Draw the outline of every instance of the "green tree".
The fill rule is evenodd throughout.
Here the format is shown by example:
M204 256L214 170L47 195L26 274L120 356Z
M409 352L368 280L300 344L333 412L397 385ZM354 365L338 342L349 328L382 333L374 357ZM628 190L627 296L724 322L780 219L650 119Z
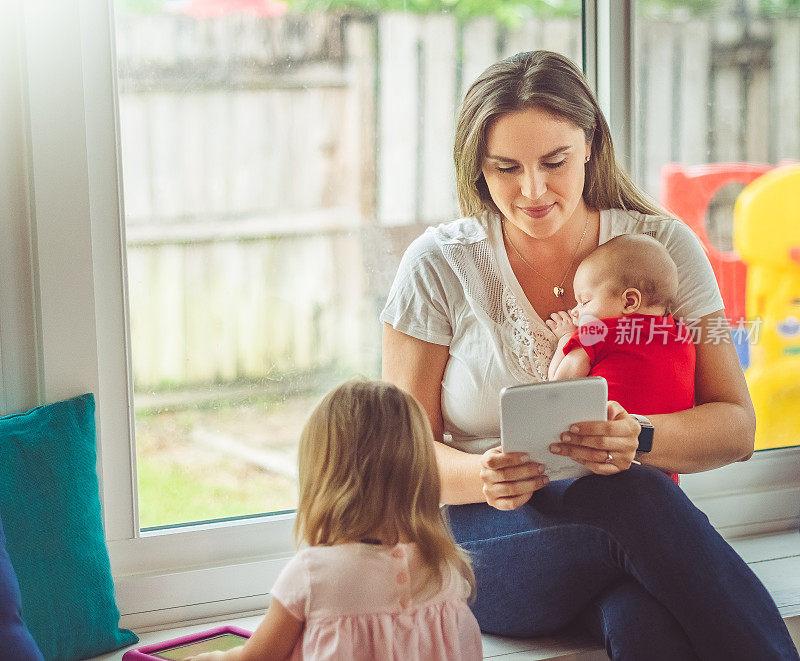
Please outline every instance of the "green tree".
M293 9L322 11L342 9L351 11L358 10L369 12L404 11L427 14L434 13L448 13L463 19L481 16L493 16L503 22L513 22L530 17L554 17L558 16L575 17L580 16L581 4L578 0L495 0L488 2L484 0L287 0Z
M294 11L342 11L368 13L395 11L406 11L416 13L449 13L463 19L479 16L492 16L506 23L513 23L532 16L547 17L563 16L576 17L580 15L581 0L374 0L285 0ZM169 0L116 0L126 13L144 14L161 12L170 6ZM220 0L220 4L224 4L224 0Z
M294 11L340 11L374 13L390 11L406 11L416 13L449 13L463 19L481 16L493 16L502 22L512 24L529 17L579 17L581 9L581 0L285 0ZM633 4L640 18L668 18L678 15L690 16L711 15L740 15L757 14L776 17L800 14L800 0L638 0ZM161 12L170 6L180 4L167 0L115 0L124 12L144 14Z

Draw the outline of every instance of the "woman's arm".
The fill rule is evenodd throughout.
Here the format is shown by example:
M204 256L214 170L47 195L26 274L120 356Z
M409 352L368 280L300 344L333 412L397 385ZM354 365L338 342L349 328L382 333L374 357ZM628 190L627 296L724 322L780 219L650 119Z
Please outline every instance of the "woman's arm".
M185 661L283 661L289 658L302 633L304 622L294 617L278 600L273 598L265 617L257 629L244 645L225 652L212 652L190 657Z
M749 459L754 452L755 414L746 383L734 346L728 334L723 342L713 343L712 337L719 337L719 328L728 326L722 311L701 317L699 341L696 346L695 391L696 407L677 413L650 416L655 430L653 450L642 458L642 462L679 473L694 473ZM709 328L715 329L713 336L708 332Z
M535 490L546 484L539 464L525 460L521 453L503 453L495 449L481 455L462 452L443 443L443 421L441 408L442 380L449 356L449 347L423 341L395 330L391 325L384 323L383 340L382 379L394 383L413 395L427 412L433 431L441 484L441 500L447 504L460 504L486 502L499 509L512 509L526 502Z
M480 456L462 452L443 444L443 421L441 409L441 383L449 356L449 347L420 340L396 330L390 325L384 322L382 361L382 378L399 386L414 396L420 403L428 415L432 427L441 482L441 497L444 503L452 504L483 502Z
M696 346L695 389L695 407L686 411L650 416L655 429L652 452L640 456L642 462L671 472L694 473L749 459L754 450L755 415L741 368L732 341L713 343L712 337L720 338L720 325L728 326L722 311L703 316L698 325L699 331ZM600 463L604 452L625 452L625 469L629 464L628 442L621 438L627 435L613 430L623 427L610 422L580 422L569 441L556 444L561 450L558 454L572 457L581 463L595 463L589 468L598 471L605 468ZM620 422L630 416L620 411L618 418Z

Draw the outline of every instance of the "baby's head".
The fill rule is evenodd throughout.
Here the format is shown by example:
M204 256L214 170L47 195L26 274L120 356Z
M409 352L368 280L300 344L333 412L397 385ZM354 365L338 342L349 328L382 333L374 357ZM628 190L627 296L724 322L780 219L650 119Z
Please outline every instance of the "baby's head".
M388 382L353 380L341 385L326 395L312 413L302 433L299 448L299 471L300 493L296 525L297 535L311 545L326 545L357 541L381 531L391 540L400 534L413 539L418 519L439 520L440 489L431 428L424 410L411 395Z
M635 313L650 314L668 314L677 294L678 282L677 268L665 247L654 238L641 234L629 234L616 237L599 246L580 263L574 278L574 291L577 304L570 312L577 324L596 318L616 318Z

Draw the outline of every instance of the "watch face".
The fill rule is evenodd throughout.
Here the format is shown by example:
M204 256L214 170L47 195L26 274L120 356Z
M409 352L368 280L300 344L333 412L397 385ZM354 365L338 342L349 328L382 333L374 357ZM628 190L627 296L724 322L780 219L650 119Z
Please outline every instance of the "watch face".
M639 446L638 444L637 452L641 452L645 453L651 451L653 442L654 430L652 425L644 421L640 421L641 429L638 438Z

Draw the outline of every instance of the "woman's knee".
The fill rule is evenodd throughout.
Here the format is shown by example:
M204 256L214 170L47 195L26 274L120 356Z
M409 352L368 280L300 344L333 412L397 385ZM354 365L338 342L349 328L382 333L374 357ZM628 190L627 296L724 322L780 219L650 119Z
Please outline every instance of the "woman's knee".
M457 543L461 544L475 541L488 540L538 529L552 525L556 522L545 513L529 507L522 507L509 511L501 511L494 508L485 503L476 503L467 505L445 506L444 515Z
M667 475L658 469L642 466L633 466L629 470L610 476L593 475L582 478L571 484L564 496L565 507L580 520L587 519L595 523L605 520L631 523L637 526L644 525L648 528L656 521L667 525L671 522L682 525L688 520L695 519L704 525L708 523L707 517L695 507L679 486Z

